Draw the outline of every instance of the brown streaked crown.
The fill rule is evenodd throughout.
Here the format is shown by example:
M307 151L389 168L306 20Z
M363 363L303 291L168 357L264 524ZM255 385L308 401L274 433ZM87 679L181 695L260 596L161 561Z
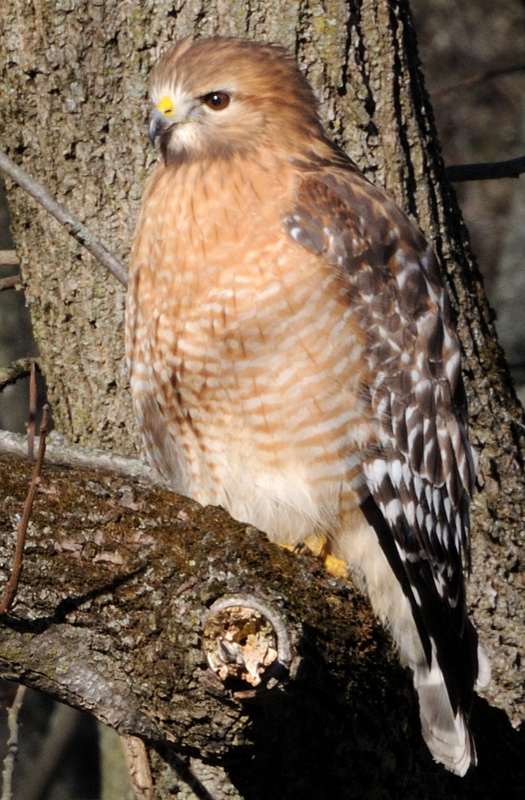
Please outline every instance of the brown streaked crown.
M301 141L314 138L324 142L325 138L317 112L317 101L309 84L285 49L279 46L226 37L193 41L185 39L173 46L152 71L150 96L156 106L166 95L173 100L174 110L161 133L161 148L167 161L191 160L204 156L230 156L237 152L252 152L267 143L281 143L283 149L299 151ZM205 100L216 91L228 95L229 101L223 109L214 110Z

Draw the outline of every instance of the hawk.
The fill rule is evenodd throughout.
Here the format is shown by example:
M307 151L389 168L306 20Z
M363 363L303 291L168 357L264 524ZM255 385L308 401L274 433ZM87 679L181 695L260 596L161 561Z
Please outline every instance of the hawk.
M474 457L467 438L466 401L460 370L460 347L436 259L424 236L395 203L369 182L323 131L313 91L295 63L281 47L239 39L218 37L177 43L158 63L151 77L151 142L159 141L162 157L145 188L132 251L126 325L126 345L134 407L149 459L174 489L203 503L223 506L233 517L262 529L275 542L294 545L322 533L327 553L344 560L365 587L375 613L391 633L403 663L410 667L419 701L422 734L435 760L461 776L477 758L467 720L474 686L486 684L491 672L466 611L463 570L469 554L469 504L475 476Z

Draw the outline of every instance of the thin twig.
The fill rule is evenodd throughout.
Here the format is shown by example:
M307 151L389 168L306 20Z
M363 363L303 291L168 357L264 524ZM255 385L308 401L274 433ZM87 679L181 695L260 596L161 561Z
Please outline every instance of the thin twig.
M1 291L13 288L21 288L21 280L20 275L13 275L0 279L0 291Z
M19 359L0 369L0 393L7 385L15 383L22 378L30 375L31 365L35 364L36 369L39 369L38 361L33 358L26 358L22 359Z
M25 503L22 517L17 527L17 539L14 558L13 567L7 586L5 595L0 607L0 615L7 613L15 598L23 566L23 557L26 533L35 496L40 480L40 476L46 448L46 427L48 423L49 411L49 405L43 405L43 417L40 429L39 445L38 454Z
M146 746L140 738L130 735L124 734L121 738L121 742L133 789L135 800L154 800L154 787L148 757Z
M36 200L54 217L65 227L69 234L81 244L126 287L128 280L126 271L123 266L93 235L86 227L72 216L69 211L55 200L48 191L39 184L19 167L0 148L0 168Z
M19 261L15 250L6 250L0 249L0 266L17 266L19 263Z
M438 89L431 92L432 100L446 94L474 86L487 80L496 77L525 71L525 65L515 65L517 66L507 67L489 70L481 74L459 82L455 84Z
M456 182L482 180L488 180L506 178L518 178L521 174L525 173L525 155L514 159L496 162L477 163L457 165L453 165L446 167L446 172L448 177L451 182Z
M11 790L16 759L18 752L18 730L19 726L18 719L26 691L26 687L20 684L16 692L15 698L12 705L7 714L7 728L9 732L9 738L7 741L7 754L4 760L4 768L2 774L2 796L1 800L12 800L13 795Z
M18 739L19 723L18 718L26 690L25 686L19 685L13 702L8 712L7 724L8 724L9 737L7 743L7 753L4 762L4 767L2 777L2 791L1 800L12 800L12 780L14 772L14 768L18 752Z
M34 359L32 360L30 370L29 399L29 418L27 430L28 430L28 461L33 462L34 460L34 447L36 420L37 402L36 371Z

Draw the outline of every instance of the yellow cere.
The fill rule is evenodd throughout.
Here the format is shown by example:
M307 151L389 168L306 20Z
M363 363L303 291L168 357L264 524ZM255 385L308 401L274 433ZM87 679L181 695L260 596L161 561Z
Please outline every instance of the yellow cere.
M165 96L165 97L161 99L157 105L157 109L162 113L167 116L171 116L174 112L174 106L173 102L169 96Z

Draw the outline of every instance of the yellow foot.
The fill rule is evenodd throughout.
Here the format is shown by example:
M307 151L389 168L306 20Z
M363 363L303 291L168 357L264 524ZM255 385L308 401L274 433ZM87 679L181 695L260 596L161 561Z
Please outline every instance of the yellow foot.
M346 563L327 552L329 546L326 536L319 534L314 534L294 546L288 545L281 545L295 553L300 553L307 549L311 551L314 555L318 556L323 560L325 568L333 577L342 578L348 578L349 572Z
M348 567L344 561L333 556L329 554L324 557L324 563L325 567L330 574L334 577L339 578L347 578L349 575Z

